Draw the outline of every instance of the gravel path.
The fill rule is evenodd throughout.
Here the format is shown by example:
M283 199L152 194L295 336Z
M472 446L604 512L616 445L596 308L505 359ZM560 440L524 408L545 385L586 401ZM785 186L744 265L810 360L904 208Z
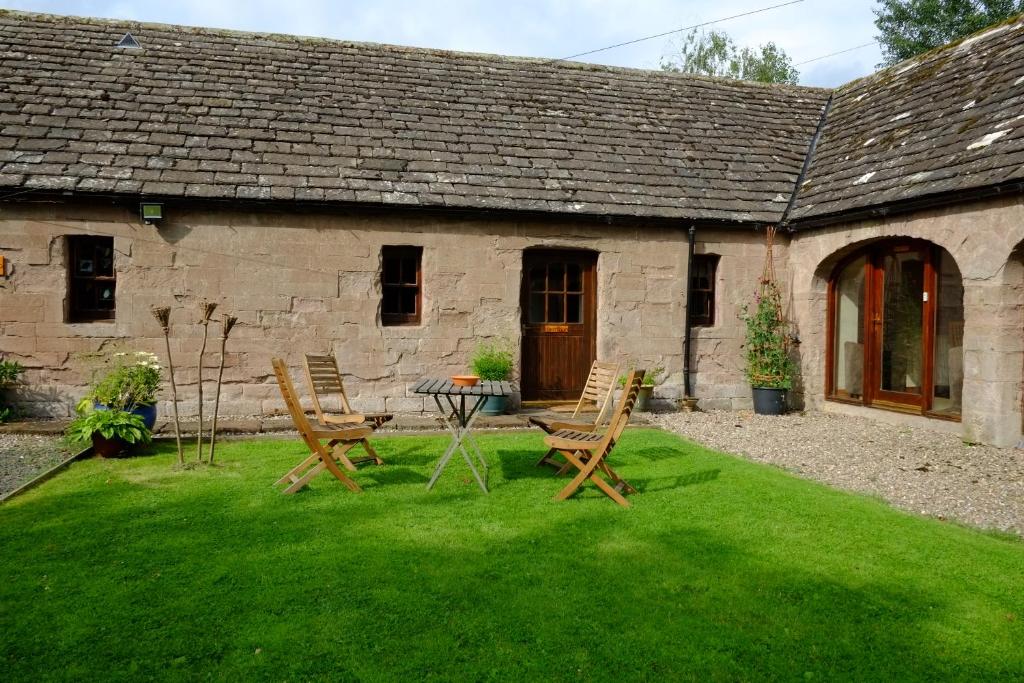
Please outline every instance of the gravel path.
M38 435L0 434L0 495L5 494L33 477L65 459L70 454L63 448L60 437Z
M1024 534L1024 450L964 444L957 436L925 429L896 426L867 419L823 413L794 414L781 417L757 416L750 412L712 411L702 413L658 415L652 422L685 437L721 451L738 454L755 461L772 464L805 477L848 490L878 495L897 507L942 519L953 519L976 526Z

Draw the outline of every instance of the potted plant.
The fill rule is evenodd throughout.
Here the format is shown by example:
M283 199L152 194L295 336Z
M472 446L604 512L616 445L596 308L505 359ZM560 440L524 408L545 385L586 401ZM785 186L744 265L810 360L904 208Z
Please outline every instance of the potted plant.
M773 280L765 280L755 300L753 310L745 305L741 316L746 326L746 338L745 345L746 361L745 374L751 385L755 413L763 415L780 415L785 412L787 391L791 388L794 370L794 364L789 352L789 342L788 325L782 314L781 294Z
M79 404L79 411L84 412L89 405L99 411L110 410L120 410L138 415L142 418L147 429L151 430L155 424L157 416L156 403L156 395L162 380L162 367L154 354L143 352L121 352L113 354L112 359L105 361L101 370L102 375Z
M470 364L473 373L483 380L498 381L506 381L510 379L514 366L514 356L507 343L485 343L477 346ZM489 396L484 399L484 403L480 410L482 414L491 416L503 414L506 410L508 397L504 396Z
M0 392L2 392L8 387L16 383L24 368L16 361L0 360ZM0 423L7 421L14 414L14 408L0 401Z
M80 411L78 416L67 428L65 434L70 441L77 442L91 441L96 453L103 457L116 457L124 453L130 446L149 443L151 439L150 430L146 427L142 416L119 409L93 410Z
M659 383L659 380L665 369L664 367L657 367L645 371L637 398L635 408L638 412L648 412L650 409L650 401L653 391L654 386ZM620 387L625 388L626 375L621 375L618 379L618 383Z

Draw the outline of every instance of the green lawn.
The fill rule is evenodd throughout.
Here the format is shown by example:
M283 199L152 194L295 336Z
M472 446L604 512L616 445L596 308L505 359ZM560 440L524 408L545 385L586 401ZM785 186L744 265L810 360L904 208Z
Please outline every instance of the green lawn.
M325 474L299 496L280 496L270 484L304 454L298 441L229 442L218 449L222 468L172 472L172 447L156 455L120 461L87 460L0 509L0 676L5 680L250 680L525 679L870 680L1003 679L1024 677L1024 542L900 513L871 498L849 495L650 430L627 431L613 457L622 475L640 490L626 511L590 488L567 503L550 500L565 482L532 465L543 448L538 433L481 437L491 467L491 495L481 494L464 464L453 462L432 493L425 482L446 441L444 437L397 437L376 439L387 466L363 469L355 476L366 492L356 495Z

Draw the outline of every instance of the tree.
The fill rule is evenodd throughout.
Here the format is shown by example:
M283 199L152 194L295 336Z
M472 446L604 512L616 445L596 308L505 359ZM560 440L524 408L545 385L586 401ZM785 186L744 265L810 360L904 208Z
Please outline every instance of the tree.
M739 50L729 35L721 31L712 30L706 33L699 33L695 30L686 35L677 54L662 59L661 68L667 71L772 83L785 83L796 84L800 73L792 66L792 61L784 51L771 42L756 48L744 47Z
M880 0L880 6L874 10L876 16L875 24L879 31L878 41L882 48L884 62L878 66L889 66L968 35L1024 11L1024 0Z

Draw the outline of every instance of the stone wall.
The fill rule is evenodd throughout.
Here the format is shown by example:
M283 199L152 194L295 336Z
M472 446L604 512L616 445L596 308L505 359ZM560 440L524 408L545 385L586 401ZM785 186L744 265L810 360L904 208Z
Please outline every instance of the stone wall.
M707 409L752 409L751 391L744 373L744 349L745 326L740 317L743 306L752 303L764 268L766 251L764 231L746 230L699 230L695 238L695 254L715 254L720 257L717 271L715 324L710 327L693 327L694 395L700 398L700 407ZM773 262L786 305L790 307L787 267L788 237L784 234L777 234L773 249Z
M523 249L542 246L582 248L598 251L598 356L667 367L667 382L660 395L671 397L681 394L683 305L685 300L686 232L650 226L622 227L563 221L452 218L429 214L244 213L225 210L191 210L168 204L166 221L158 227L142 225L135 214L124 209L53 205L5 206L0 218L0 252L8 259L7 278L0 283L0 352L27 365L28 371L17 400L35 414L67 415L90 378L81 354L120 349L153 351L163 357L163 338L149 311L152 305L172 305L173 344L183 415L195 414L196 355L199 347L198 301L208 299L240 318L228 344L222 415L266 414L284 409L271 373L270 358L281 355L297 371L303 352L336 352L351 396L361 410L420 411L424 400L407 392L411 382L425 375L443 376L465 371L468 358L480 339L507 338L517 346L520 333L520 285ZM64 311L67 292L64 236L80 234L114 235L118 310L114 323L67 324ZM382 245L422 245L424 292L422 326L385 328L379 323L380 255Z
M971 203L874 220L853 222L795 234L788 252L794 319L803 342L800 346L802 390L796 398L810 408L821 408L824 403L827 283L836 264L846 255L878 239L908 237L926 240L944 248L954 258L964 279L964 370L962 434L965 439L1005 446L1015 445L1021 438L1021 385L1024 374L1024 263L1021 245L1024 238L1024 201L1018 196ZM846 407L830 401L828 409L842 412Z
M185 415L195 414L195 358L200 342L196 314L198 301L209 298L241 319L230 342L222 412L237 415L269 414L283 409L270 370L270 358L280 354L297 370L304 352L334 352L342 362L350 392L363 410L421 411L425 403L407 390L419 376L461 373L479 339L507 338L517 347L521 328L519 298L523 250L532 247L586 248L598 252L598 356L666 368L666 380L656 393L667 408L682 394L682 331L685 300L686 234L682 228L608 226L574 221L461 218L431 214L290 214L282 212L191 211L171 206L164 226L144 226L127 210L78 206L6 206L0 221L0 251L7 259L7 278L0 281L0 351L29 367L17 400L35 414L67 415L90 378L81 354L125 348L163 353L162 337L148 309L155 304L173 304L174 347ZM920 237L945 248L957 261L965 287L964 381L962 435L969 440L1013 446L1020 438L1024 344L1024 202L1014 197L878 220L856 222L777 237L775 267L801 343L798 348L801 373L791 401L798 407L854 412L852 407L824 400L826 287L834 265L848 253L875 240L892 237ZM694 329L694 391L705 408L750 408L750 393L743 375L741 306L751 300L764 262L763 231L700 229L694 251L719 255L715 326ZM66 288L65 235L105 234L114 235L118 278L117 319L111 323L65 324ZM422 324L414 327L382 327L379 320L381 246L423 246L424 295Z

